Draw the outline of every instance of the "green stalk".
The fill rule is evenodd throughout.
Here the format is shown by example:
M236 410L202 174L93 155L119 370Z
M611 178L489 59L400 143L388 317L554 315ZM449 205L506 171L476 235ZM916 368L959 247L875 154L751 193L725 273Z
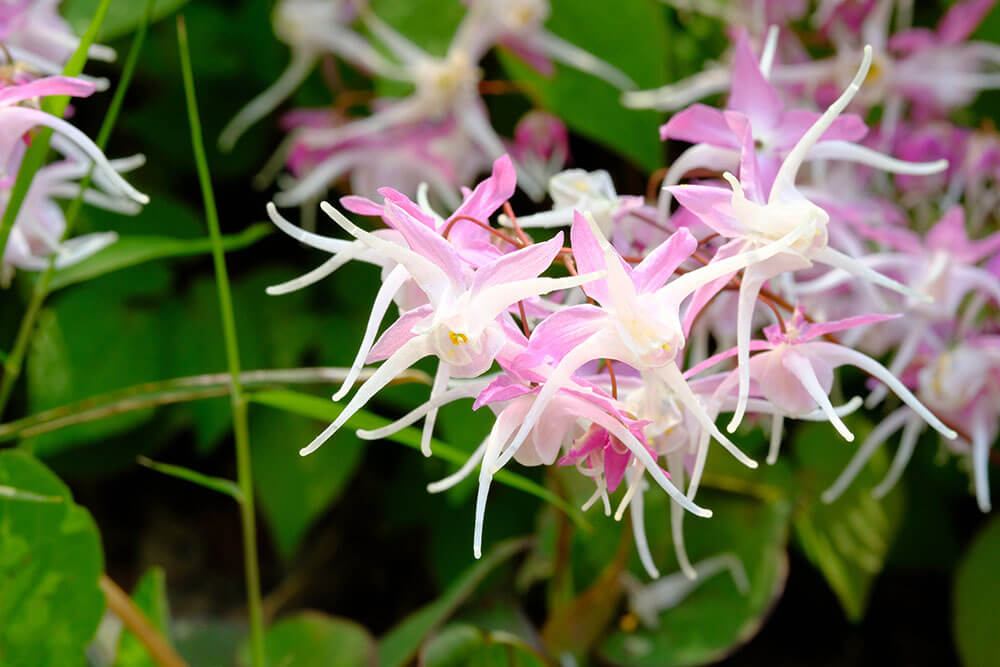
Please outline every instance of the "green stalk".
M247 415L247 401L240 378L239 350L229 280L227 272L221 234L204 145L195 92L186 27L183 16L177 16L177 34L192 143L205 210L206 219L213 245L213 257L223 328L228 368L231 376L231 399L237 462L237 482L243 497L240 504L250 627L250 649L252 664L256 667L265 665L262 606L259 578L253 486Z
M13 348L3 364L4 371L0 386L0 419L3 414L19 377L40 310L49 293L49 286L55 271L54 257L34 284L27 309L19 326ZM144 17L137 29L124 64L122 74L98 134L96 144L103 151L114 127L138 60L147 32L155 0L147 0ZM0 223L0 257L21 204L35 173L44 161L48 148L49 132L45 137L45 147L34 153L40 161L37 165L29 166L27 154L19 171L10 202ZM66 213L66 227L63 234L64 239L68 236L82 207L83 192L90 186L93 165L82 181L80 194L71 202ZM101 5L81 43L81 47L92 44L109 2L105 1ZM80 52L79 48L63 72L70 74L75 67L77 75L82 69L82 63L77 66L74 60ZM53 108L60 116L65 109L68 98L59 98ZM19 198L15 200L22 177L27 179ZM40 142L36 140L28 150L30 156ZM10 214L9 227L4 227ZM83 51L85 59L86 47Z
M23 159L7 206L0 221L0 258L2 258L13 226L36 172L44 164L47 154L52 130L44 127L34 139ZM80 75L87 60L87 51L93 43L106 15L111 0L102 0L78 46L63 70L63 75L73 77ZM42 110L61 118L69 102L69 96L54 96L43 100Z

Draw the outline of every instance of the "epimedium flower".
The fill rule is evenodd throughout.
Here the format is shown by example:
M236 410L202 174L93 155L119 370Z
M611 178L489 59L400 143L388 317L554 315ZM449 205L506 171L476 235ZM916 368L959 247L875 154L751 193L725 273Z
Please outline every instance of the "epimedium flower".
M928 355L932 358L916 372L919 396L929 405L964 431L947 443L950 449L970 457L974 489L978 505L983 512L991 511L990 490L988 476L989 452L997 437L1000 423L1000 336L976 335L954 346ZM822 496L824 502L832 502L846 490L877 449L897 431L902 431L900 443L885 479L871 491L877 499L889 492L899 480L926 425L920 415L907 405L893 411L873 429L842 473Z
M468 11L456 35L456 41L479 59L496 43L509 49L543 74L553 74L552 59L584 72L594 75L623 90L635 88L635 83L623 72L544 28L544 24L552 11L548 0L470 0Z
M377 99L373 104L374 112L369 116L357 119L336 127L311 133L304 140L320 147L373 136L403 126L424 122L438 123L453 119L470 141L493 160L505 154L503 142L492 127L478 89L482 74L476 53L472 52L456 36L444 57L436 57L429 54L367 10L362 15L362 19L378 40L386 46L397 63L397 72L389 78L413 85L413 92L406 97ZM530 196L539 197L542 185L529 180L530 175L521 172L519 184Z
M449 377L477 377L488 369L507 340L500 323L508 309L519 301L551 291L576 286L596 278L592 275L564 278L538 278L539 274L548 268L562 247L561 234L548 241L505 254L473 271L463 263L458 253L445 238L389 201L384 209L409 247L398 245L361 229L328 204L321 204L323 211L351 235L404 267L427 296L428 304L406 312L384 333L368 354L367 362L386 361L359 389L335 421L301 452L304 456L313 451L330 437L376 393L397 375L425 356L438 357L439 365L431 395L444 390ZM423 451L429 456L430 428L425 428Z
M1000 232L974 242L968 237L963 207L954 205L923 237L914 231L896 227L873 228L865 226L859 227L864 235L887 246L887 251L868 254L863 260L870 268L894 271L918 297L910 297L902 304L907 314L907 326L900 332L889 370L896 376L907 368L922 345L937 337L933 328L946 324L957 325L960 307L967 303L967 317L975 317L988 300L1000 305L1000 288L994 275L981 265L983 261L1000 253ZM803 294L827 290L837 286L848 278L849 274L835 271L799 288ZM869 397L868 406L873 407L885 397L888 389L880 384ZM971 294L975 298L966 301Z
M33 107L40 98L53 95L66 95L74 97L87 97L95 91L95 84L79 79L57 76L37 79L19 83L8 82L0 88L0 153L7 160L18 151L25 140L26 133L37 127L49 127L79 149L95 165L96 173L106 180L108 187L114 192L141 204L148 203L148 198L125 181L96 145L83 133L69 122ZM3 176L16 176L16 172L8 171L14 165L6 164Z
M92 233L65 240L66 220L58 199L73 199L81 195L88 204L120 213L132 215L138 213L141 207L137 202L109 189L105 176L95 179L95 186L82 191L78 181L84 178L91 168L91 162L74 146L57 135L53 141L53 146L65 154L65 159L41 167L34 176L10 233L0 270L0 285L9 285L15 269L37 271L47 268L51 260L57 268L63 268L85 259L116 241L118 236L113 232ZM10 158L6 171L9 175L0 180L0 210L6 208L25 149L21 145ZM132 158L109 161L110 166L117 172L128 171L144 164L144 156L138 155Z
M273 14L274 34L291 48L291 61L285 70L273 84L244 106L222 131L218 143L223 150L231 150L243 133L266 115L272 112L298 88L314 68L322 55L328 53L333 54L364 71L384 76L398 75L397 67L383 56L363 37L351 29L350 25L356 21L358 12L355 0L280 0L275 6Z
M606 277L584 284L583 289L598 305L580 305L556 312L536 327L520 363L529 368L551 363L553 367L519 429L494 469L498 469L514 456L550 401L580 367L594 359L608 359L623 362L641 372L644 382L661 385L698 418L703 427L718 441L749 467L757 466L720 432L684 379L676 363L677 356L685 346L679 318L680 303L703 284L780 253L798 239L797 231L766 246L687 273L668 282L680 265L695 249L696 241L687 230L680 230L654 249L635 268L629 267L604 237L592 217L577 214L571 231L573 256L581 272L606 272Z
M23 63L35 71L47 75L59 75L81 42L58 12L59 0L9 0L0 9L0 39L5 51L13 61L7 65L17 70L17 63ZM97 60L112 62L116 55L113 49L103 45L93 44L88 48L87 57ZM94 78L81 75L81 79L93 84L102 91L108 84L106 79Z
M776 459L782 431L783 416L799 417L820 410L841 436L852 442L854 435L840 418L830 400L829 394L833 381L833 370L840 365L853 365L881 381L917 414L947 438L954 438L957 434L920 403L905 385L874 359L837 343L817 339L839 331L889 320L899 316L872 315L860 316L819 324L808 323L800 310L796 310L791 321L785 324L784 331L778 324L765 327L766 344L755 345L757 352L750 358L748 371L762 396L781 411L775 417L768 460L772 462ZM739 377L735 370L728 380L719 385L715 394L722 396L732 389ZM706 367L732 355L734 351L730 350L705 361L701 367Z
M749 355L750 327L754 304L764 282L779 275L808 268L816 261L841 269L878 285L912 295L905 286L873 270L863 263L830 247L827 242L827 226L829 214L800 193L795 184L798 172L808 153L858 92L871 64L871 49L866 47L862 63L853 81L839 98L814 122L782 162L766 197L760 178L750 124L746 116L727 111L726 120L741 139L740 180L727 172L724 176L733 190L711 186L691 185L672 186L670 191L681 204L729 242L716 253L713 263L723 257L735 256L797 231L797 242L786 251L764 262L755 262L744 271L740 287L737 328L738 362L740 385L738 403L727 430L734 432L742 418L749 393ZM733 273L708 285L695 299L695 306L703 304L729 280Z
M661 140L674 139L695 144L683 152L666 173L659 201L659 216L664 219L670 202L671 186L676 185L686 173L695 169L734 170L738 167L745 138L735 125L734 112L744 115L751 134L761 186L765 191L771 188L782 163L806 134L821 119L821 114L801 109L787 109L778 92L768 81L770 63L756 61L748 38L744 32L735 45L732 84L726 111L699 104L694 105L674 115L660 130ZM914 163L898 160L857 143L867 135L868 129L860 117L854 114L839 114L832 119L803 156L803 161L826 160L844 160L863 164L894 173L923 175L941 172L942 162Z

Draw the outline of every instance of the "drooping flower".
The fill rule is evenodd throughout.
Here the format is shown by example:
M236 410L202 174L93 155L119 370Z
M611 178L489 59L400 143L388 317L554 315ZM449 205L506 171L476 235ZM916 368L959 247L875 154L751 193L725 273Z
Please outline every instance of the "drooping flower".
M231 150L242 134L254 124L273 111L301 85L323 54L330 53L365 71L384 76L391 76L397 72L396 67L383 56L365 39L349 27L357 18L356 0L279 0L274 9L273 20L275 34L291 48L291 60L287 68L272 85L244 106L220 133L219 144L223 150Z
M0 41L4 46L6 53L14 60L6 65L16 70L20 62L37 72L46 75L59 75L81 42L58 12L59 0L7 0L0 9ZM94 44L88 48L88 57L96 60L111 61L115 58L114 50L102 45ZM106 89L108 82L104 79L97 79L81 75L81 79L92 84L98 89Z
M749 354L750 326L754 303L764 283L779 275L808 268L816 261L844 270L881 286L911 294L906 287L876 272L862 263L828 246L827 226L829 214L802 195L795 185L797 174L807 154L851 101L867 75L871 62L871 48L866 48L863 62L850 86L807 131L783 161L766 196L760 178L750 124L745 116L727 111L726 120L741 139L740 180L726 172L725 177L733 189L696 185L673 186L670 190L680 203L716 232L730 241L718 251L713 261L740 254L793 233L797 234L797 243L784 252L764 262L757 262L747 268L742 277L738 309L737 340L739 352L740 387L738 405L727 430L734 432L742 418L749 393ZM695 307L703 304L729 280L731 273L721 280L706 286L702 294L695 297ZM698 311L689 309L686 319L690 320ZM936 166L942 170L947 165L943 163Z

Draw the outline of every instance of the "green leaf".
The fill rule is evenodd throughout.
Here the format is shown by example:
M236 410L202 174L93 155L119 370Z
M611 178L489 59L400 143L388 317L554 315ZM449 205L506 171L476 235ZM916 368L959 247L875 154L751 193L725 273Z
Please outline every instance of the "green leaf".
M154 567L148 570L138 582L132 596L136 605L146 616L153 627L157 629L164 638L169 640L169 630L170 620L166 586L166 577L162 568ZM115 667L157 667L157 663L149 654L143 643L126 629L121 635Z
M0 485L0 498L25 502L58 503L63 502L63 498L59 496L45 496L4 485Z
M573 130L624 154L649 172L662 166L662 150L657 131L663 117L656 112L625 109L620 102L620 91L600 79L566 66L557 65L553 77L543 76L509 53L501 52L500 61L513 80L523 84L537 104L558 116ZM552 12L546 28L568 41L619 68L642 88L659 86L668 82L667 65L671 58L664 9L656 3L645 0L551 0Z
M207 238L184 239L156 236L131 236L121 238L115 243L83 261L55 272L49 287L52 291L105 274L146 262L164 259L211 253L211 240ZM272 232L272 226L266 223L257 223L237 234L230 235L223 238L223 248L227 251L238 250L251 245Z
M316 665L327 667L368 667L375 664L377 651L376 641L365 628L350 620L329 616L315 611L305 611L283 619L268 629L265 635L267 664L283 667L312 667ZM240 665L250 665L248 645L244 644L239 653Z
M227 479L206 475L184 467L156 462L146 457L138 457L137 462L141 465L161 473L187 481L231 497L238 503L243 502L243 494L235 482Z
M421 651L419 664L429 667L504 667L512 665L527 667L545 667L548 663L542 656L525 644L516 636L502 632L486 632L472 625L457 622L444 628L427 642Z
M28 408L33 413L72 403L100 393L163 378L168 372L169 361L163 353L172 337L155 299L166 287L170 274L161 266L148 264L88 282L57 296L41 314L27 357ZM140 410L44 434L30 441L39 456L48 456L83 443L94 442L123 432L149 419L152 410Z
M143 20L144 10L143 3L135 0L118 0L112 3L98 34L98 40L109 41L125 35L137 29ZM98 4L98 0L66 0L61 7L63 16L78 33L86 27L94 13ZM191 0L156 0L152 21L159 20L171 14Z
M706 578L685 598L672 608L660 612L656 628L641 626L630 632L616 630L599 647L599 656L616 665L668 667L708 664L720 660L756 634L769 610L783 591L788 565L786 551L790 505L788 501L766 502L743 496L704 489L698 495L699 503L715 512L712 519L686 518L684 525L685 538L692 563L726 552L735 554L741 561L749 582L749 592L741 592L730 575L724 572ZM669 537L668 499L656 488L646 492L645 523L654 560L664 576L681 576ZM649 583L648 577L633 563L632 571L641 582Z
M989 667L995 665L1000 654L1000 634L997 630L996 604L1000 596L1000 579L997 575L997 568L1000 563L1000 517L994 516L974 540L962 560L956 573L954 585L954 602L953 631L959 654L965 667Z
M801 424L792 442L797 461L800 501L794 519L795 537L808 559L820 570L837 596L848 618L856 622L862 619L874 578L882 571L890 548L902 523L904 499L898 487L880 500L873 499L871 491L884 477L888 469L888 459L884 450L877 451L849 488L833 503L825 504L819 496L842 472L856 451L856 447L844 442L827 423ZM848 423L857 437L856 442L863 442L870 427L859 419L848 419Z
M260 511L267 521L279 555L286 560L291 557L310 526L342 493L360 464L365 446L349 429L339 432L326 445L307 457L298 456L299 443L309 442L325 425L284 411L259 409L250 411L251 448L255 483Z
M248 393L251 401L321 420L333 421L342 410L342 405L310 395L292 391L263 391ZM494 475L494 480L538 497L556 506L565 513L579 526L585 530L589 530L589 525L576 508L549 490L534 482L507 470L503 470ZM358 412L347 421L344 428L372 430L388 425L391 421L362 410ZM461 466L469 455L435 439L432 443L433 454L439 458ZM421 432L411 426L385 438L419 451Z
M0 497L0 649L0 662L7 665L81 665L85 663L84 650L96 631L104 610L104 597L97 584L104 566L100 537L90 513L73 503L68 489L52 472L25 452L9 450L0 452L0 484L41 496L62 498L62 503L26 502Z
M401 667L411 660L428 634L445 621L465 599L469 597L493 569L528 546L528 542L522 538L499 543L478 562L459 577L438 599L409 616L383 636L379 643L379 667Z

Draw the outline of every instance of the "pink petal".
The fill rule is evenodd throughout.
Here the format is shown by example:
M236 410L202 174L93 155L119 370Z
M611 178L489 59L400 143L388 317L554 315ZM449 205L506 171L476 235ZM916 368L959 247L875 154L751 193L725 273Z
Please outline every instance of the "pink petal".
M927 245L932 248L952 250L959 254L969 246L969 241L965 226L965 218L963 206L957 205L949 209L942 217L928 232L926 239Z
M400 316L382 335L371 349L366 359L366 363L373 363L384 360L391 356L406 343L415 337L411 329L422 320L433 314L433 307L428 304L407 312Z
M548 268L561 250L563 242L563 232L559 233L548 241L531 245L514 252L508 253L481 267L475 273L471 288L474 297L478 292L489 287L520 280L537 277Z
M615 439L611 439L609 443L604 449L604 473L609 492L614 492L620 484L624 476L631 454L629 450ZM616 445L624 450L623 452L618 452Z
M603 251L588 222L578 211L574 211L574 220L571 227L571 242L578 273L583 274L607 270L606 258ZM601 278L587 283L582 286L585 293L590 297L601 303L608 304L610 297L608 285L606 278ZM630 273L631 269L619 256L619 260L625 268L626 273Z
M685 313L682 328L685 337L689 335L691 326L699 313L732 278L735 273L721 277L698 288L694 293ZM736 255L742 250L745 242L741 239L736 239L720 247L713 256L712 261L722 260Z
M804 331L801 335L797 338L798 342L803 342L828 334L868 324L882 322L896 319L902 316L901 314L869 314L867 315L855 316L823 323L813 324L807 324Z
M529 368L548 362L556 362L561 359L570 351L602 329L607 323L607 314L600 308L587 304L572 307L552 314L537 326L532 333L528 348L517 362Z
M391 202L404 211L414 219L419 221L431 229L436 229L436 222L434 218L409 199L407 196L390 187L382 187L377 190L384 197L386 202Z
M779 148L784 151L789 150L795 145L822 114L801 110L791 110L783 115L780 124L776 130L776 142ZM819 141L841 140L851 142L857 142L863 139L868 133L868 129L861 117L855 114L844 114L835 119L829 128L820 137Z
M360 215L377 217L381 217L383 213L383 206L376 203L367 198L355 195L341 197L339 201L342 207L351 212Z
M741 236L742 232L742 225L732 213L731 204L733 194L731 190L723 187L695 185L680 185L667 188L683 207L692 213L715 232L727 237Z
M452 245L438 233L412 217L405 211L392 202L387 200L384 209L384 218L387 224L400 233L413 251L431 261L444 271L452 284L458 291L463 291L465 284L465 277L462 263Z
M956 44L965 40L972 34L996 4L996 0L967 0L963 2L958 2L951 6L939 23L937 29L938 38L945 44Z
M721 111L701 104L695 104L672 116L668 122L660 127L660 140L674 139L695 144L700 143L705 143L716 146L730 148L738 148L737 140L726 123Z
M0 104L11 105L38 97L44 97L54 95L66 95L74 97L86 97L92 94L96 88L93 83L74 78L62 76L50 76L26 83L14 85L8 85L0 89Z
M740 158L739 179L745 195L751 201L762 204L766 201L763 191L757 159L757 153L749 118L740 112L727 111L724 115L728 124L735 135L739 138L740 146Z
M516 173L511 158L505 154L495 160L490 178L481 181L451 217L464 215L486 222L501 205L512 197L516 188Z
M655 248L633 269L632 276L637 292L646 293L655 291L664 285L680 265L684 261L697 249L697 241L688 229L681 229Z
M606 430L595 426L585 436L582 443L577 447L570 450L558 463L560 465L570 465L577 462L591 453L600 448L604 447L608 444L610 437Z
M741 112L747 116L753 125L759 132L776 126L782 114L784 108L776 91L764 77L760 70L759 63L750 46L748 35L744 30L738 40L734 51L732 84L728 107L733 110Z

